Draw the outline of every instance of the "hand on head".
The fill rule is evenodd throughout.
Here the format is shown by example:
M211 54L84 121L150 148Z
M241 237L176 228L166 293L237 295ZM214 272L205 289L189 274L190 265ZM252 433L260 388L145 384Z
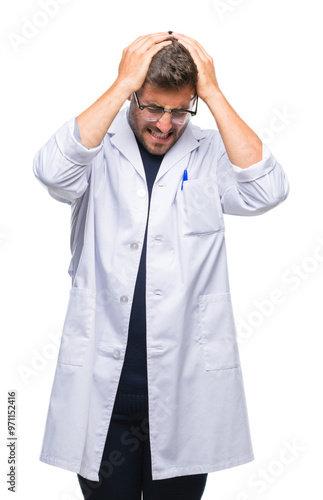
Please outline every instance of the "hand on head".
M211 93L219 89L212 58L199 43L188 36L171 31L141 36L138 38L126 48L124 49L122 59L119 66L119 71L118 80L129 89L129 96L135 91L139 90L144 83L151 63L154 56L165 47L169 46L175 40L181 44L190 54L197 68L198 73L197 77L196 92L205 101ZM175 86L171 83L170 86Z

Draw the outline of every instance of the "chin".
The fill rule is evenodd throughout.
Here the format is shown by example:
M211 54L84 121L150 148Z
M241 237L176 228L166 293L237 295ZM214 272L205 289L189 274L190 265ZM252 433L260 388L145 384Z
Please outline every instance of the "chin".
M143 145L147 150L149 152L152 154L157 155L162 155L166 153L172 146L173 144L172 145L162 146L150 146L145 143Z

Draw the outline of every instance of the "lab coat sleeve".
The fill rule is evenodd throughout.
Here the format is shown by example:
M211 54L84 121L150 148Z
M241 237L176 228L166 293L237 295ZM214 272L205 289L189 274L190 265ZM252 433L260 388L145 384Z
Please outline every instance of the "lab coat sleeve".
M81 141L77 139L76 119L74 118L63 125L37 153L34 159L33 170L35 175L44 187L46 187L50 195L56 200L70 204L75 200L83 195L87 188L89 179L91 172L93 160L103 147L103 143L93 148L88 148L82 145Z
M229 159L222 141L220 143L217 167L217 178L218 186L222 207L224 213L234 215L259 215L266 212L285 200L289 192L289 184L285 173L282 167L275 158L267 146L263 143L262 160L244 169L232 164Z

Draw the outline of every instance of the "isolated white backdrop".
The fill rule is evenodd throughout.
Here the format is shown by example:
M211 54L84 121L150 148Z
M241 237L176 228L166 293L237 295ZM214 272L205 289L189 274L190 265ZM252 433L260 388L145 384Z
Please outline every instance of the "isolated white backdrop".
M229 269L254 450L256 459L249 464L209 475L204 500L300 499L321 497L322 435L321 379L322 291L323 261L321 123L322 107L322 32L319 0L185 0L141 1L29 0L10 2L2 2L1 23L1 162L0 261L1 347L0 498L44 500L82 500L75 474L43 464L38 460L58 349L57 345L64 318L70 285L67 269L69 264L69 207L52 199L32 174L32 162L36 151L64 122L80 113L102 94L115 79L122 50L141 34L167 30L182 32L198 40L214 58L220 87L237 112L265 140L287 172L291 187L287 201L264 216L249 218L226 216ZM9 390L16 390L18 401L18 477L16 494L7 491L7 445L6 401ZM215 127L214 120L202 104L194 123L206 127ZM44 5L57 5L50 16L46 15Z

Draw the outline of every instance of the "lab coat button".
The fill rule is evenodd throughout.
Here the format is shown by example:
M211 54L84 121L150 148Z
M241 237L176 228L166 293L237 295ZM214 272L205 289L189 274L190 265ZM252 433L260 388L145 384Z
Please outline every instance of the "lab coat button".
M115 349L117 350L114 350L113 355L115 359L119 359L121 354L119 350Z
M157 242L162 243L163 241L163 237L161 235L157 235L155 238L155 239Z
M121 304L127 304L128 302L128 297L126 296L121 296L120 299Z
M139 189L137 192L138 197L143 198L146 196L146 190L144 189Z
M130 246L131 250L135 251L138 250L139 247L137 243L133 242L135 243L132 243Z
M154 291L154 294L160 296L164 295L162 294L164 293L160 290L158 289Z

